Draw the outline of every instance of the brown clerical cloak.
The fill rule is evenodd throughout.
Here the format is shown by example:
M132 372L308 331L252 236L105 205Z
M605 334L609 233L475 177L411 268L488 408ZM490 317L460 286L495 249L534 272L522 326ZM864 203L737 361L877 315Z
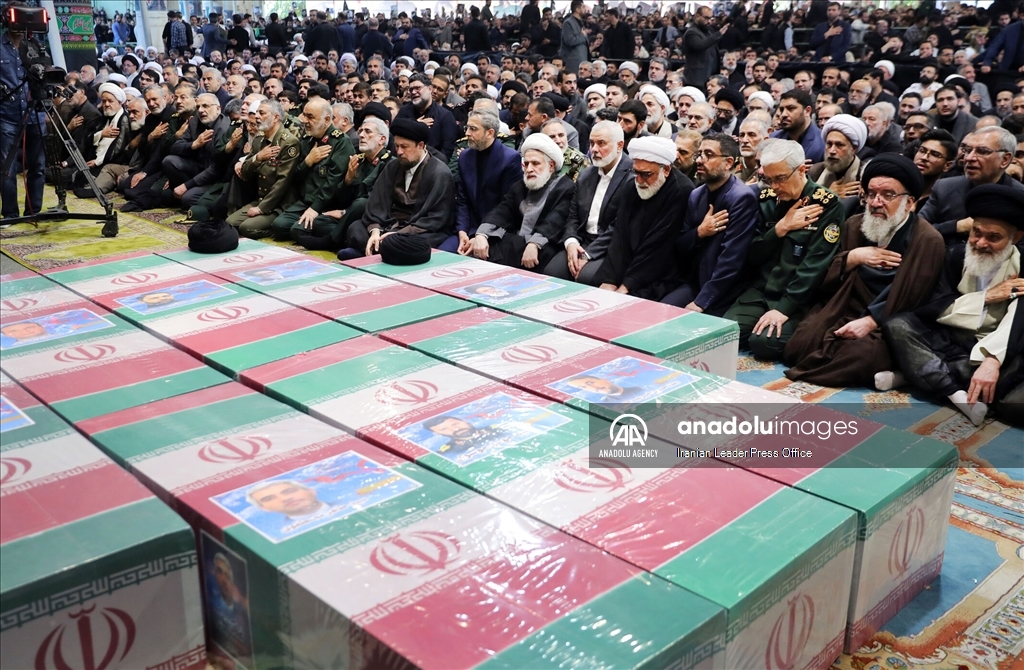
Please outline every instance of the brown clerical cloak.
M787 378L828 386L873 386L875 373L891 369L892 364L880 327L886 318L911 310L930 297L942 270L945 247L942 235L912 212L905 226L911 226L907 247L893 279L877 329L862 338L852 340L835 337L834 332L844 325L863 316L877 296L865 283L856 270L846 272L846 257L853 248L874 245L861 234L862 214L848 219L842 235L840 249L831 263L821 290L821 295L833 295L827 302L816 305L798 327L785 348L784 360L793 367L785 372Z

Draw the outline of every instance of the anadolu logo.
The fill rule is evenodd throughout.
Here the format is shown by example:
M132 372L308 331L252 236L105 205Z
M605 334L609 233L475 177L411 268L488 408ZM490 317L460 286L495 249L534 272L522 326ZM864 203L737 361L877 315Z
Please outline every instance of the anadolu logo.
M904 575L909 569L922 544L926 525L924 513L919 507L913 506L907 513L906 517L898 524L891 542L888 559L888 568L891 576L898 578Z
M258 456L272 447L272 441L262 436L242 436L225 438L208 443L199 450L198 455L201 460L212 463L241 463L255 460Z
M68 616L74 623L73 629L65 621L47 635L36 652L34 670L111 670L122 667L121 663L133 647L136 637L136 624L128 613L120 609L108 607L96 612L97 606L93 606ZM94 611L98 622L94 629L93 618Z
M571 299L558 302L553 305L553 309L559 312L566 313L586 313L595 311L599 306L598 301L587 299Z
M371 552L370 561L373 566L382 572L395 575L425 575L445 568L459 557L461 546L457 539L447 534L435 531L417 531L409 533L400 534L387 538Z
M612 446L633 447L645 447L648 436L648 431L645 421L635 414L621 414L614 420L609 428L609 436Z
M506 361L516 363L540 363L552 361L558 354L557 350L550 346L538 345L517 345L504 350L501 354L501 358Z
M116 277L110 281L111 283L117 285L139 285L152 281L158 277L158 275L154 273L138 273L136 274L130 274Z
M792 670L797 664L809 640L814 623L815 613L814 603L811 597L804 594L787 601L787 607L779 616L774 625L769 637L764 666L770 670Z
M0 302L0 310L5 311L22 311L37 306L40 302L36 299L30 298L15 298Z
M358 289L358 285L347 282L341 282L333 281L318 285L312 288L312 292L319 294L343 294L351 292Z
M554 480L557 485L565 489L577 492L589 493L602 490L607 491L612 491L623 488L633 480L632 471L626 464L618 460L603 458L589 458L590 468L570 460L562 463L554 475Z
M19 481L30 470L32 466L31 462L23 458L15 457L9 457L5 458L0 458L0 485L5 485Z
M60 362L67 363L87 362L99 360L108 357L116 352L116 347L104 344L96 345L83 345L60 351L54 355L54 359Z
M388 405L412 405L424 403L436 397L439 389L436 385L430 382L419 380L406 380L394 382L381 388L375 393L375 397L378 402Z
M460 268L446 268L434 271L431 274L432 277L443 279L455 279L468 277L475 274L475 269L462 267Z
M209 322L228 321L235 320L249 313L249 308L242 306L228 306L204 311L197 315L197 319L204 322Z
M253 263L264 259L264 255L252 253L250 254L241 254L229 257L224 259L223 262L230 264Z

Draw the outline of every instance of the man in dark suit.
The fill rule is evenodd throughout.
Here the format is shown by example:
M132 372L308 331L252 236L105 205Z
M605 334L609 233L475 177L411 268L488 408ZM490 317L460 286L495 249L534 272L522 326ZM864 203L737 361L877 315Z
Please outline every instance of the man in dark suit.
M369 59L372 55L377 54L385 56L388 61L392 60L393 54L393 46L388 38L379 32L379 21L375 18L370 18L367 22L367 32L364 34L360 43L360 48L364 59Z
M328 22L326 12L318 11L314 13L316 21L305 37L304 55L311 56L316 50L326 54L332 50L340 52L341 39L336 28L333 23Z
M998 71L1012 73L1018 71L1020 67L1024 66L1024 20L1018 20L1002 29L983 54L981 71L986 74L991 71L993 60L1003 51L1003 55L998 67Z
M489 41L488 28L480 18L480 9L474 5L470 9L471 19L463 28L464 46L466 53L474 53L490 51L491 47Z
M964 241L973 224L973 219L967 216L965 206L966 196L971 189L982 184L1001 184L1024 190L1024 186L1004 173L1012 160L1016 147L1015 137L1006 129L995 127L985 127L966 136L960 146L970 148L963 157L964 175L939 179L933 187L931 197L918 215L933 225L945 238L947 246Z
M852 34L851 25L841 19L841 6L839 2L829 2L827 9L827 21L817 24L809 43L810 48L815 49L815 60L824 62L845 63L846 53L850 48L852 40Z
M426 124L426 120L430 118L428 146L442 153L444 162L450 160L459 136L459 129L454 117L448 109L433 101L430 78L423 74L416 74L411 78L408 89L411 102L403 106L396 115L396 119L404 118Z
M593 166L585 169L577 179L562 242L564 249L557 253L543 271L547 275L596 286L594 278L603 261L612 237L611 223L614 219L621 190L632 188L632 161L624 152L624 138L621 126L611 121L600 121L595 124L590 137L590 150Z
M514 185L522 180L521 158L518 152L496 140L500 122L494 113L473 110L469 113L466 125L468 145L458 156L459 176L456 192L456 235L451 236L440 246L441 250L467 252L484 216L497 206Z
M564 159L563 152L551 138L541 133L535 133L525 140L521 148L523 156L523 179L512 187L497 207L487 213L468 247L460 246L459 252L511 267L533 270L545 267L557 250L557 242L563 233L575 185L567 176L558 177Z
M739 159L739 146L732 137L722 134L711 134L702 141L697 157L697 175L704 183L690 194L683 231L676 241L676 261L682 285L663 298L662 302L721 317L743 290L740 279L747 255L758 221L759 210L757 197L752 190L735 176L734 171Z

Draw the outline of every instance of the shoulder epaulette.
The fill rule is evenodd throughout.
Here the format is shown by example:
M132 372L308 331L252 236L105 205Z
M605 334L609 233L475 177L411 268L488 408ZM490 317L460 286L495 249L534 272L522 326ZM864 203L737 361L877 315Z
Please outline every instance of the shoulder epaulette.
M827 205L831 204L833 200L837 199L837 197L834 193L823 187L819 187L811 194L811 200L822 204L823 205Z
M336 128L331 131L331 137L338 138L336 137L340 137L345 133L341 133L343 132Z
M777 198L777 195L773 188L763 188L760 193L759 199L762 200L774 199Z

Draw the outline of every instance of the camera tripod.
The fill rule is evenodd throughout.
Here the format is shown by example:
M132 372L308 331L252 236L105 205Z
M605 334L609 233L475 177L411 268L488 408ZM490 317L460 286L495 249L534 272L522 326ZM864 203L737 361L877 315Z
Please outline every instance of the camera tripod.
M49 120L54 133L43 134L39 127L44 147L46 168L50 173L58 199L57 206L46 211L26 216L0 220L0 227L22 223L31 223L36 227L40 221L61 221L70 219L95 220L98 215L68 212L66 204L67 189L62 174L60 149L62 145L71 160L85 178L105 212L97 223L103 223L102 236L110 238L118 236L117 214L112 204L101 192L86 162L66 125L54 108L52 97L41 97L31 101L15 136L15 140L0 169L0 176L6 177L10 172L29 123L41 124L38 114L44 113ZM27 82L23 81L19 87L9 93L8 98L13 98Z

